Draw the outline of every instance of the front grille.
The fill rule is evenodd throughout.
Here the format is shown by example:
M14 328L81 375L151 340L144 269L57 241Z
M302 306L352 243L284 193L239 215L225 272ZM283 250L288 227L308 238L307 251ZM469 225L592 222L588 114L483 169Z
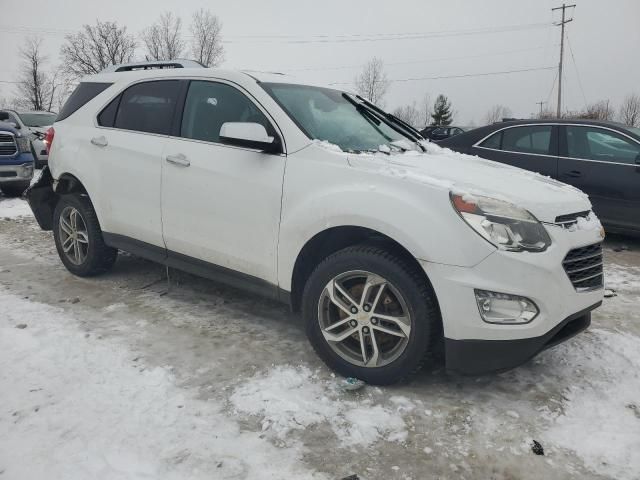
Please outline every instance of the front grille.
M579 217L587 218L591 211L583 211L574 213L557 216L554 223L565 228L569 227L576 224Z
M575 249L569 251L562 263L565 271L577 291L596 289L603 286L603 261L602 244L599 243Z
M17 151L17 146L13 135L9 135L5 133L0 133L0 155L7 156L14 155Z
M0 171L0 177L6 178L11 177L15 177L17 176L16 172L8 171Z

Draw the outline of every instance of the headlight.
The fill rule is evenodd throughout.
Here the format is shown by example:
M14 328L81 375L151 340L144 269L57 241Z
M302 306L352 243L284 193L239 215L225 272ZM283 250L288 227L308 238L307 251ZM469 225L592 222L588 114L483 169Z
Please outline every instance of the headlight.
M451 191L450 195L453 206L466 223L485 239L500 249L510 251L528 251L537 252L546 250L551 244L551 240L543 225L528 211L508 202L484 196L455 194Z
M24 137L17 137L16 140L17 145L20 152L21 153L27 153L31 151L30 144L30 140L26 137L22 136Z

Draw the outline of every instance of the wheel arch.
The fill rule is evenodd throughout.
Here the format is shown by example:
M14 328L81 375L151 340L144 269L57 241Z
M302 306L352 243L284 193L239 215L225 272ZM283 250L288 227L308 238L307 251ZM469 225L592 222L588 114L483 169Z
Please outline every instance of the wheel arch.
M365 243L380 246L401 258L416 269L426 283L430 284L428 277L413 254L399 242L389 236L370 228L351 225L344 225L327 228L317 233L304 244L296 257L291 276L291 294L290 299L291 307L294 312L300 311L302 294L307 281L312 272L321 261L330 255L346 247Z
M77 193L88 195L87 189L82 182L78 177L70 173L62 173L54 183L54 190L56 194L60 195L64 194Z

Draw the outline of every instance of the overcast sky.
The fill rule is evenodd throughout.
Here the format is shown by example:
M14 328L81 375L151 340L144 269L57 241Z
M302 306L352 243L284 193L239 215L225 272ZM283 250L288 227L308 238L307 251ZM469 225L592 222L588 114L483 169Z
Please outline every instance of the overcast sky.
M59 63L59 51L65 35L76 31L85 23L109 20L125 25L136 36L165 9L181 16L186 28L193 12L202 7L208 8L222 19L226 56L223 67L288 72L301 78L325 83L344 82L344 88L352 87L355 76L369 57L378 56L384 60L388 77L393 81L384 101L388 110L419 99L428 93L433 101L438 93L445 93L454 104L456 124L481 123L486 111L494 104L505 104L518 116L528 116L540 108L535 102L546 101L555 110L557 81L555 68L498 75L433 78L551 67L558 67L560 31L551 22L559 20L559 13L550 10L561 3L556 0L451 0L443 1L407 0L325 0L318 2L295 0L248 1L148 0L111 0L98 2L87 0L32 0L26 1L0 0L3 12L0 22L0 81L13 81L17 74L17 50L26 35L38 34L44 39L51 66ZM564 106L573 110L583 108L585 103L608 98L617 107L627 93L640 93L640 27L640 0L574 0L573 22L566 29L570 47L565 50ZM0 97L13 96L14 85L0 82Z

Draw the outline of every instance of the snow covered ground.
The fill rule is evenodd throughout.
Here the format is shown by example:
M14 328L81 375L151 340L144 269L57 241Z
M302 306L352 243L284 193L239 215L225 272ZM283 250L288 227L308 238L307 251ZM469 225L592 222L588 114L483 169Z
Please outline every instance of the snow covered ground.
M416 376L410 383L390 388L368 387L351 393L341 388L341 381L323 366L308 346L298 320L283 306L172 270L170 287L160 266L123 254L112 273L92 280L70 276L59 263L50 234L39 230L23 201L0 198L0 479L148 479L207 478L340 479L356 473L361 479L482 478L593 478L638 479L640 462L640 242L616 238L606 244L607 285L617 293L595 312L591 329L572 340L538 356L533 362L505 374L476 377L456 377L437 366ZM545 456L534 455L530 447L533 439L543 445Z

